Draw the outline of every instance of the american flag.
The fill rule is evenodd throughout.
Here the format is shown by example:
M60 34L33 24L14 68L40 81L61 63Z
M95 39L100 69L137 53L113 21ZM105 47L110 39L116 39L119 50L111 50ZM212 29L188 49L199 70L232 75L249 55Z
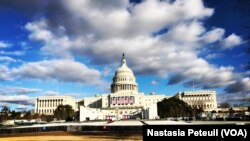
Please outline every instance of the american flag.
M124 97L121 97L121 104L124 104Z
M110 103L115 104L117 103L116 97L112 97L112 102Z
M134 102L134 97L132 96L129 97L127 96L124 97L124 96L120 97L112 97L111 100L111 104L133 104Z
M134 97L132 96L130 96L129 103L132 104L134 103Z
M121 100L121 98L119 96L117 99L117 104L120 104Z
M124 102L126 104L130 103L129 102L129 98L130 97L126 96Z

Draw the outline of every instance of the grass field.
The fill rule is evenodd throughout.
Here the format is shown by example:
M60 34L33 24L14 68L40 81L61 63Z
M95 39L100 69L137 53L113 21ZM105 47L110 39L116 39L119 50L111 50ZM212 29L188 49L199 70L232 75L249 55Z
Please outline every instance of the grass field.
M27 134L23 134L8 136L1 136L0 139L2 141L84 141L82 140L87 141L138 141L142 140L142 135L139 133L132 133L128 134L124 133L123 134L111 133L98 133L84 134L80 133L60 132L48 132L46 133Z

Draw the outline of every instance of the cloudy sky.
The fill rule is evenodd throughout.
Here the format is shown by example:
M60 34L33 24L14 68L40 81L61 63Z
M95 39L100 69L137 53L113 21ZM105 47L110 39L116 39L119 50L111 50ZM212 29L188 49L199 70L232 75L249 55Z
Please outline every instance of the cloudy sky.
M249 17L242 11L236 9L240 1L214 0L134 0L34 0L1 0L0 7L0 106L6 105L14 109L32 109L35 97L46 95L70 95L78 99L104 93L109 93L111 81L116 69L120 65L121 53L125 53L128 65L135 73L139 87L139 91L148 94L153 91L157 94L172 95L180 91L195 90L216 90L218 97L218 102L229 101L233 102L250 103L242 98L249 99L250 83L249 72L243 67L249 58L246 53L248 33L245 28L244 24Z

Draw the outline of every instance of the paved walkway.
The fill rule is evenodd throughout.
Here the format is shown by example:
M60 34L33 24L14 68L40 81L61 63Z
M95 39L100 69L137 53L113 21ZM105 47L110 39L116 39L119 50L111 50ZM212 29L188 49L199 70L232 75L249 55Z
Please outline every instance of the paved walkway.
M95 121L83 122L79 122L55 123L39 124L24 126L10 127L13 128L20 128L37 127L41 127L48 126L46 127L55 126L85 126L83 125L90 126L133 126L152 125L189 125L187 124L194 125L203 125L222 124L230 124L243 125L247 124L250 125L250 122L248 121L186 121L179 121L161 120L117 120L119 121L114 121L110 122L106 121Z

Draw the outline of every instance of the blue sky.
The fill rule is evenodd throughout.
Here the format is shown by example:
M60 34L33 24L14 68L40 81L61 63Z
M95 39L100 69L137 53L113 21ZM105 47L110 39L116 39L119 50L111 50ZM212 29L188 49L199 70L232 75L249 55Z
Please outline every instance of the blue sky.
M245 51L248 44L247 38L249 34L243 26L250 17L235 8L239 1L213 0L202 1L198 0L168 0L164 1L148 0L141 1L115 0L73 0L69 1L63 0L56 1L44 0L27 0L23 2L16 0L2 0L0 6L0 106L6 105L14 109L32 109L34 104L34 97L48 95L70 95L78 99L93 96L97 94L109 93L111 81L116 69L119 67L122 53L125 53L128 65L133 70L139 85L139 91L148 94L153 91L157 94L172 95L180 91L195 90L216 90L218 95L218 102L228 101L234 103L250 103L242 100L250 98L250 86L249 71L244 70L244 65L249 59Z

